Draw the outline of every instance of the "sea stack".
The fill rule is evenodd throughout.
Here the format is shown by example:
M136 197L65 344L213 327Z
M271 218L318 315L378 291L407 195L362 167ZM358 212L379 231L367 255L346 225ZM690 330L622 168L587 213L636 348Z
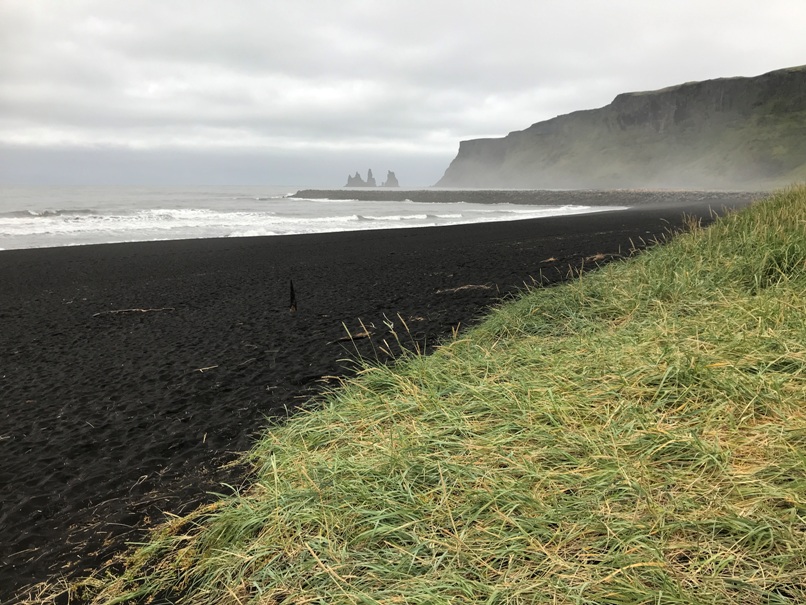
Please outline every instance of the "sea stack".
M353 175L348 175L347 182L345 187L376 187L377 185L376 180L373 175L371 169L369 169L366 182L361 176L358 171Z
M363 180L358 171L354 175L348 175L347 182L345 187L364 187L368 184Z
M387 175L386 180L382 185L384 187L399 187L399 183L394 172L390 170Z

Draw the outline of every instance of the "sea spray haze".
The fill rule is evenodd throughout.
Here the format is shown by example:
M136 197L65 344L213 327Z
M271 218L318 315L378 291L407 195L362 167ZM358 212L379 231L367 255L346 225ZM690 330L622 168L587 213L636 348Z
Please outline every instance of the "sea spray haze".
M480 198L476 195L473 203L463 202L454 196L444 202L438 199L423 203L404 198L392 201L373 198L372 193L362 192L362 199L352 199L348 190L346 199L313 199L291 196L298 190L292 187L234 188L197 189L186 188L24 188L0 188L0 249L11 249L136 241L286 235L342 231L433 226L522 219L614 209L620 206L594 208L569 200L560 205L549 200L517 205L500 202L494 191Z
M631 187L768 190L806 179L806 65L772 72L752 78L736 77L686 83L654 91L619 94L612 103L602 108L577 111L538 123L504 137L462 141L457 155L437 185L447 187L611 188Z

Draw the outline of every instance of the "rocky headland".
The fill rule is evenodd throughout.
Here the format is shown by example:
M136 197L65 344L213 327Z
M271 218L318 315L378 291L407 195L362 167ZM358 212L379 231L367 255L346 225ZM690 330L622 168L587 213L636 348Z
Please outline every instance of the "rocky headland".
M687 83L654 91L619 94L610 105L597 109L578 111L534 124L525 130L512 132L505 137L461 141L458 154L436 186L478 188L665 188L766 190L806 179L806 66L777 70L755 77L734 77Z

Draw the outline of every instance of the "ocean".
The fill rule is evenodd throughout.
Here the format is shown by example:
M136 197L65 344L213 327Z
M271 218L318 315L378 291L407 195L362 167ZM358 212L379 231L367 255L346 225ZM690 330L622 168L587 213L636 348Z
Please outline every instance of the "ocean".
M290 187L153 188L0 187L0 250L125 242L185 239L286 235L360 230L439 226L525 219L620 209L624 206L594 206L578 204L517 204L502 202L492 191L480 201L477 191L473 202L455 201L462 196L454 192L449 201L386 201L379 199L313 199L293 196L303 188ZM365 189L360 197L367 198Z

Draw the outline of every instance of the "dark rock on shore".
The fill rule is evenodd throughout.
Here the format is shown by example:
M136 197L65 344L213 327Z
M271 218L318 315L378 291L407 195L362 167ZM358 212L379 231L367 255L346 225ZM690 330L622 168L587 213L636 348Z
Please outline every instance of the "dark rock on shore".
M500 138L461 141L458 154L436 187L510 188L639 188L770 189L806 179L806 65L774 71L757 77L736 77L686 83L655 91L620 94L606 107L558 116Z

